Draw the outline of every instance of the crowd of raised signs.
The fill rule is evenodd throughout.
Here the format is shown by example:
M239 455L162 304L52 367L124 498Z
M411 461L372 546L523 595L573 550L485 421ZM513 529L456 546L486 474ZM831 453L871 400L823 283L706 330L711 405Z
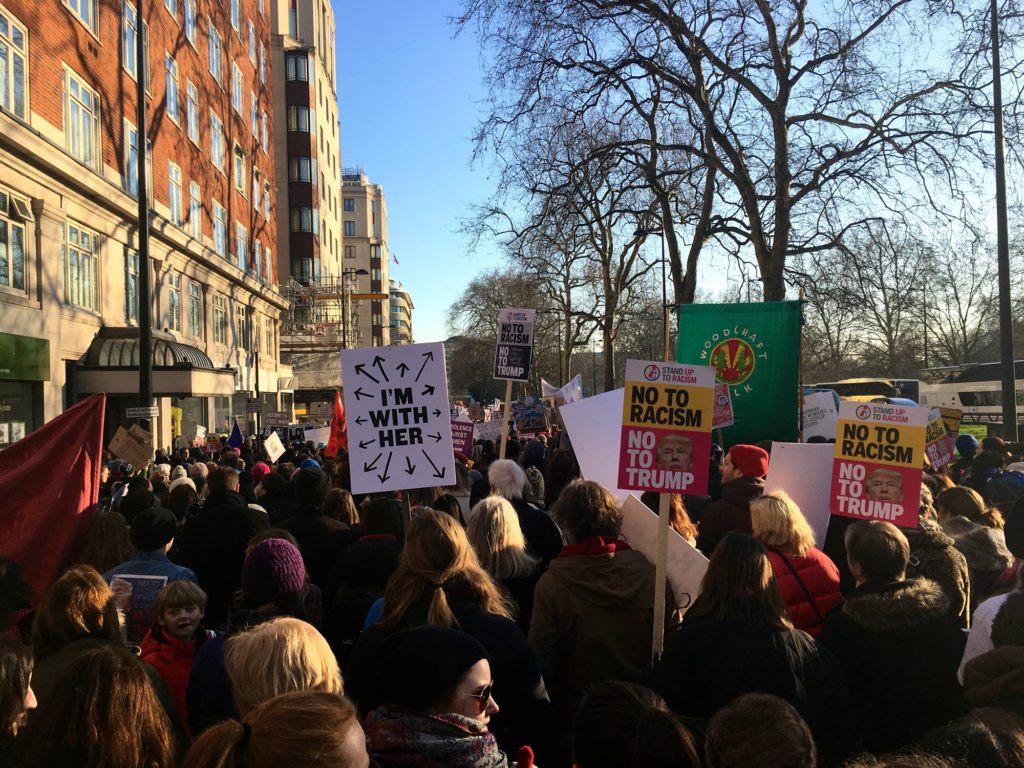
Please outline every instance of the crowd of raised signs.
M655 566L621 537L622 509L609 489L581 478L574 453L555 438L509 439L502 459L492 441L477 442L469 456L458 454L453 486L352 497L344 452L330 460L311 444L292 444L274 465L252 445L210 456L198 448L160 455L146 473L112 459L104 465L101 508L72 564L40 595L25 587L19 562L0 559L0 766L91 768L364 768L607 767L810 768L814 766L937 768L1024 766L1024 595L1017 576L1024 549L1024 476L1014 468L1022 447L960 435L956 462L923 478L918 527L901 529L888 522L833 518L825 541L818 541L800 508L784 491L764 492L770 454L758 445L713 446L708 497L671 496L671 528L710 558L699 596L682 612L669 587L664 605L655 604ZM655 613L665 612L664 650L651 661Z

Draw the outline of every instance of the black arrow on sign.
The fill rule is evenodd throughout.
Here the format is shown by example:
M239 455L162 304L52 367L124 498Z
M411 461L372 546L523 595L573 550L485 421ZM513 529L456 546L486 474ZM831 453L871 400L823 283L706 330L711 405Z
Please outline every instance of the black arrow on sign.
M368 472L372 471L383 454L379 453L377 457L373 461L373 462L368 464L364 461L364 467L363 471Z
M433 413L434 417L439 417L442 415L442 411L439 409L435 409Z
M435 433L437 434L428 434L427 436L435 440L436 443L441 441L442 437L440 433Z
M365 417L361 416L355 419L355 422L360 425L364 424L366 421Z
M379 384L379 380L370 374L366 372L365 368L365 364L361 363L354 366L356 373L364 376L368 378L376 384Z
M378 355L374 359L372 365L378 368L385 381L389 383L389 379L383 367L384 358Z
M435 387L432 385L426 385L420 396L432 396L435 392Z
M363 391L360 386L360 388L355 389L354 394L358 400L363 399L364 397L371 400L373 396Z
M415 465L413 465L410 458L406 455L407 469L403 471L407 472L406 473L412 475L415 471Z
M444 478L445 476L446 468L441 468L440 471L423 448L421 451L434 470L434 477L439 478Z
M421 375L428 361L432 361L434 358L433 353L434 352L430 351L422 354L425 359L414 380L414 381L418 382Z
M379 480L383 483L389 479L388 470L392 456L393 455L389 453L386 461L386 465L382 474L377 475Z
M359 444L360 448L364 449L364 451L367 447L375 442L375 440L371 439L370 440L364 441L360 441Z
M409 366L402 361L396 368L400 373L403 379L405 374L409 371Z

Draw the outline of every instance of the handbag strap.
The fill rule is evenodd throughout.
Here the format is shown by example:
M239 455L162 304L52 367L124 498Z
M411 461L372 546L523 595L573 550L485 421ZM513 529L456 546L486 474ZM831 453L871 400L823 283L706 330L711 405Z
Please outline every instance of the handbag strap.
M767 547L768 551L775 553L787 567L797 582L818 618L820 622L824 622L824 618L806 585L789 559L780 551L772 547Z

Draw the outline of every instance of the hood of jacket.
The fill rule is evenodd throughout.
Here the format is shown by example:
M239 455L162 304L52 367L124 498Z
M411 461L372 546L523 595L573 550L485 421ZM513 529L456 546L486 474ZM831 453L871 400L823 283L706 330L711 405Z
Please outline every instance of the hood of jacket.
M583 555L557 558L550 563L544 578L552 578L562 588L572 592L594 606L611 609L621 607L624 603L635 602L639 605L653 604L653 593L654 567L643 554L635 550L627 550L609 554Z
M744 476L727 482L722 485L722 500L740 506L746 505L751 500L761 495L764 491L764 479Z
M919 521L919 527L915 529L906 529L904 532L912 548L919 548L933 550L940 550L955 546L955 541L947 534L943 530L937 520L921 517Z
M949 600L938 583L926 578L921 578L880 585L865 585L853 591L841 609L849 620L869 631L882 632L918 625L924 622L945 618L949 610Z
M1013 563L1013 557L1007 548L1002 532L973 522L964 517L954 517L942 522L942 530L953 539L958 550L963 553L971 569L981 571L1003 571Z
M964 667L963 684L965 694L972 707L992 706L1013 699L1020 701L1024 700L1024 646L999 646L973 659Z

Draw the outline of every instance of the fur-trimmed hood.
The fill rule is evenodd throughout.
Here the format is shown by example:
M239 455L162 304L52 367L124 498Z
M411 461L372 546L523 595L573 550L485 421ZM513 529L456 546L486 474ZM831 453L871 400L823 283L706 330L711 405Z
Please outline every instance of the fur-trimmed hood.
M869 631L884 632L917 625L944 617L948 613L950 606L949 599L937 582L924 578L920 578L880 585L865 585L853 591L840 609L850 621Z

